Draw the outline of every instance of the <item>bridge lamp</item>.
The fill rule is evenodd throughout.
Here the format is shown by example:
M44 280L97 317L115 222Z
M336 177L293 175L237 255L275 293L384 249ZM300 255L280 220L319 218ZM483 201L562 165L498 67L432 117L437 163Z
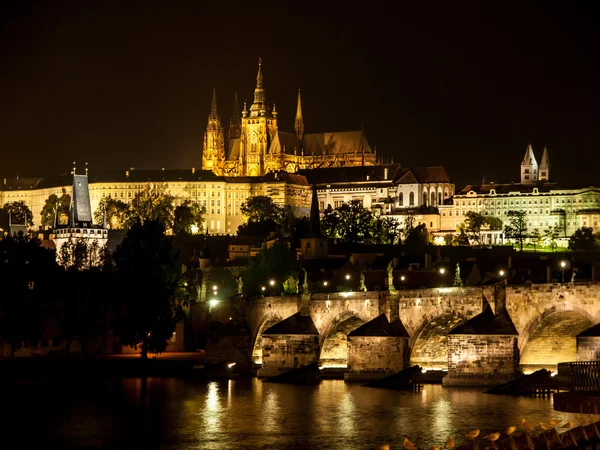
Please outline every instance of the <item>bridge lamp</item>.
M439 270L439 272L441 276L441 284L443 287L443 282L445 271L446 271L444 267L441 267Z
M560 262L561 270L561 275L562 281L560 282L564 283L564 272L566 265L567 267L567 262L563 260L563 261Z
M212 287L214 291L215 289L215 292L218 288L218 286L217 285L213 285Z
M323 284L323 286L327 287L328 286L328 282L326 281L324 281Z
M269 281L269 285L272 286L276 285L275 284L275 280L273 279L272 279Z
M346 274L345 277L346 280L350 280L351 277L350 274Z
M266 289L266 287L265 286L261 286L261 290L264 292Z
M400 278L401 281L405 281L406 279L406 278L403 274Z
M211 299L209 302L210 306L213 307L217 306L219 302L217 299Z
M502 277L506 276L505 275L505 271L504 270L500 270L499 272L499 276Z

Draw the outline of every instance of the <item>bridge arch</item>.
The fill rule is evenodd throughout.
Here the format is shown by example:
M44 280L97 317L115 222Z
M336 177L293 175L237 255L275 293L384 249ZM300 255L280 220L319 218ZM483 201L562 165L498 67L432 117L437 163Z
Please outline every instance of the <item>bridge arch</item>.
M282 320L283 320L281 316L277 314L268 313L259 322L259 326L257 327L255 335L252 338L253 345L252 350L252 362L256 364L262 364L262 335L264 331Z
M467 319L464 315L448 310L425 319L411 337L409 341L410 351L410 365L418 365L426 369L448 369L448 355L447 336L449 331L458 325L464 323Z
M344 311L334 318L327 327L320 338L320 349L319 365L323 367L346 367L348 358L347 335L366 322L354 311Z
M576 360L576 335L598 322L590 313L579 307L568 304L559 304L546 309L537 317L529 322L524 331L519 337L520 361L520 369L527 373L543 368L556 371L557 363Z

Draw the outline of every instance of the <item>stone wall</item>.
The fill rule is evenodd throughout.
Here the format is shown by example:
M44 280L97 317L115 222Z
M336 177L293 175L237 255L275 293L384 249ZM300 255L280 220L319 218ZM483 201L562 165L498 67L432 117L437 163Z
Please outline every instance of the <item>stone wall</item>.
M518 356L517 337L502 335L448 335L448 374L443 380L443 384L456 386L465 385L494 385L501 384L514 376L517 368Z
M262 365L258 372L258 377L269 377L281 374L290 370L302 367L312 363L317 362L319 354L319 337L316 335L264 335L262 342L263 346Z
M362 381L379 379L398 372L405 368L408 357L408 342L407 338L393 337L367 336L350 336L348 339L348 367L344 378L349 381Z
M600 360L600 336L577 336L576 351L576 361L589 361Z

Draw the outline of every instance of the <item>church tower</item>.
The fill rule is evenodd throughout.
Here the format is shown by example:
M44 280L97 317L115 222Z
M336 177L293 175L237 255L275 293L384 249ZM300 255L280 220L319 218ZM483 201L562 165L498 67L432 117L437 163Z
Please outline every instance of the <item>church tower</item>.
M521 165L521 184L529 184L534 183L538 181L538 164L535 157L531 144L529 143L526 149L525 155Z
M208 123L204 138L204 143L202 161L202 170L212 170L217 176L222 176L224 171L225 156L224 135L217 109L216 89L213 90L211 109L208 119Z
M539 180L542 181L549 181L550 165L550 161L549 159L547 147L544 147L543 155L541 161L539 169Z
M268 171L265 162L270 146L278 131L277 122L277 114L274 107L272 112L266 103L265 92L263 85L262 60L259 57L259 63L253 102L248 112L245 104L242 114L242 119L240 163L242 170L241 175L250 176L262 176Z

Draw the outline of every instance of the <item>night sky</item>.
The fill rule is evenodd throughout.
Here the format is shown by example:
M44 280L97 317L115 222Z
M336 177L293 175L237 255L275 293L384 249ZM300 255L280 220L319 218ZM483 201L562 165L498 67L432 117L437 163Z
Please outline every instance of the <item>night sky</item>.
M292 132L298 87L302 90L306 132L364 129L370 142L381 153L405 166L444 164L459 190L465 183L519 181L519 164L530 139L539 162L544 144L549 147L553 180L600 184L600 116L599 9L590 2L534 3L522 2L363 2L352 8L350 2L246 2L214 1L219 6L207 7L204 1L131 1L32 2L4 0L0 9L0 175L49 175L68 171L73 160L89 161L90 170L118 168L200 168L203 135L209 111L212 88L216 87L222 123L228 124L234 92L251 103L259 55L263 58L267 101L276 102L281 130Z

